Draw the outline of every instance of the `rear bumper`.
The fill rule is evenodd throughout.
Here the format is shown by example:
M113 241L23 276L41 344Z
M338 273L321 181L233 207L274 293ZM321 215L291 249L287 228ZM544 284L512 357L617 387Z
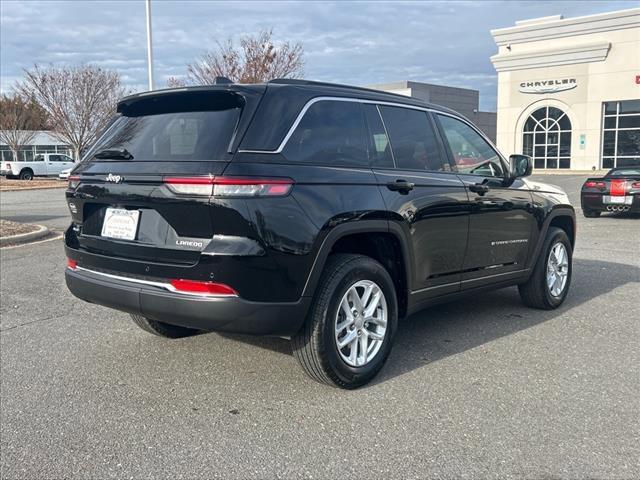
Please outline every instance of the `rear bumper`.
M605 212L609 211L618 212L640 212L640 195L627 195L633 198L630 204L612 203L606 203L603 199L604 195L600 194L589 193L587 194L583 193L581 196L581 206L583 210L599 212Z
M263 335L279 335L286 336L295 334L303 324L310 299L303 297L298 302L280 303L250 302L234 296L208 297L170 292L153 285L147 285L113 277L83 269L73 270L67 267L65 277L68 288L75 296L88 302L139 315L162 322L208 331L216 331Z

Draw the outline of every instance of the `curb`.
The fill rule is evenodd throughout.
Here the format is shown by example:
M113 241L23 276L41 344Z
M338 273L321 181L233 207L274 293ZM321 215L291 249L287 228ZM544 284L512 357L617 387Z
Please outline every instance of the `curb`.
M66 188L66 185L56 185L54 186L36 186L20 187L14 188L10 187L0 188L0 192L6 192L25 191L51 189L61 189Z
M46 237L50 233L48 228L42 225L38 225L39 229L35 231L17 235L10 236L0 237L0 247L8 245L16 245L20 244L27 243Z

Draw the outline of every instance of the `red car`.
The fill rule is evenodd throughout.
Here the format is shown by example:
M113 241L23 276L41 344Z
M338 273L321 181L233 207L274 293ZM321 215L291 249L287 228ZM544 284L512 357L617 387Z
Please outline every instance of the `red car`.
M618 167L610 170L604 177L596 178L588 178L582 186L581 195L581 204L584 216L590 218L598 217L603 211L616 212L640 212L640 167Z

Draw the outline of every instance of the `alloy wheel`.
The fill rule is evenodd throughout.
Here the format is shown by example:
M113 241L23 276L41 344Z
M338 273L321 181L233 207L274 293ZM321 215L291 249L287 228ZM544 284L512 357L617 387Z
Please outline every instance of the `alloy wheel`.
M361 280L349 287L341 300L335 319L335 337L337 348L341 358L350 366L361 367L372 361L379 352L384 341L387 330L387 319L388 311L386 299L382 290L375 282L368 280Z
M547 281L547 286L551 295L556 298L561 296L563 292L567 282L569 270L568 253L563 243L557 242L551 249L547 264L547 273L546 277Z

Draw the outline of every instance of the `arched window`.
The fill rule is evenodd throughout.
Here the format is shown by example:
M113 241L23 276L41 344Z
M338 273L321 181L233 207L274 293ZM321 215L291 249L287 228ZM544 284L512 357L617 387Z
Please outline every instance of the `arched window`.
M570 168L571 142L571 123L567 115L559 108L546 106L534 111L526 121L523 130L523 154L533 157L535 168L541 168L552 169L557 168L566 169Z

